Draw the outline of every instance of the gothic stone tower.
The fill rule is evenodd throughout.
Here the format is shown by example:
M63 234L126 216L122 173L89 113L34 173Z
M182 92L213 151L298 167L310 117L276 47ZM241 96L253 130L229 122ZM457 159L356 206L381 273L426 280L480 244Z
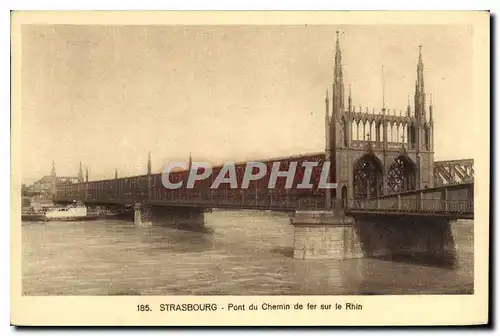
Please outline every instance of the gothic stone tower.
M325 122L326 159L332 162L330 180L338 183L338 188L332 193L332 198L338 200L357 198L367 198L429 187L433 187L433 113L432 100L429 109L429 121L426 115L426 95L424 89L424 68L421 47L419 53L415 91L415 106L412 112L409 102L406 111L391 110L383 106L381 110L354 109L350 86L346 106L345 105L342 57L338 33L337 35L331 102L327 90Z

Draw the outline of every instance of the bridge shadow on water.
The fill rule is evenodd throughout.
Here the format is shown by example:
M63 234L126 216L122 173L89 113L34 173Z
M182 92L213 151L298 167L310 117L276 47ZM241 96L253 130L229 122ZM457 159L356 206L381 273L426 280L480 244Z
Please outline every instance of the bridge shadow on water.
M269 249L271 253L280 254L288 258L293 258L293 247L276 247L276 248Z
M182 230L182 231L197 232L210 234L214 232L213 228L194 222L192 223L185 223L187 222L176 224L168 223L164 223L160 221L154 221L156 222L150 226L155 227L160 227L164 228ZM134 220L133 216L128 218L120 218L121 221L131 223L133 226ZM149 225L145 228L150 227Z
M188 224L185 224L181 225L174 226L168 225L158 225L165 228L167 228L174 229L182 231L197 233L212 234L214 233L214 229L210 227L205 226L201 226L193 224L194 225Z
M427 253L400 253L398 254L388 255L384 256L370 257L372 259L395 262L400 263L423 266L436 267L448 269L454 269L458 267L457 259L454 255L439 256L431 255Z
M398 254L380 256L366 256L361 259L369 259L387 261L412 265L435 267L446 269L456 269L458 266L458 261L456 256L450 255L441 256L431 255L427 253L400 253ZM281 246L270 249L270 253L279 254L287 258L293 258L294 253L293 251L293 247L285 247ZM344 260L349 261L350 259Z
M423 253L403 253L399 254L382 256L369 256L361 258L363 259L372 259L376 260L389 261L397 263L401 263L413 265L444 268L445 269L455 269L458 267L457 258L453 256L446 256L440 257ZM277 247L270 250L271 253L279 254L287 258L293 258L293 247ZM349 259L345 260L348 261Z

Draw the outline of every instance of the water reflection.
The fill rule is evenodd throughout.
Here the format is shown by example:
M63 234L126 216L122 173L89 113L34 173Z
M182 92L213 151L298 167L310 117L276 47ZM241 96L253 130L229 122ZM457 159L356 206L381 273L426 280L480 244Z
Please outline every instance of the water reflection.
M457 226L463 238L458 243L459 260L455 269L430 263L415 264L404 258L400 260L366 259L356 259L343 261L325 260L292 260L293 231L287 214L276 213L215 211L206 215L206 230L198 231L181 230L160 226L141 228L135 227L131 221L111 220L89 222L45 223L23 223L23 292L27 295L264 295L407 294L430 293L472 293L473 263L471 243L472 224L468 223Z

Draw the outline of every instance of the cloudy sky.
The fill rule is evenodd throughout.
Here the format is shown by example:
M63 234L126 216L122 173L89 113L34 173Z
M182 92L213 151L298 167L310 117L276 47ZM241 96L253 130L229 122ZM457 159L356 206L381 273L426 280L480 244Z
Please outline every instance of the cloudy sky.
M317 152L324 150L324 99L326 88L331 86L336 30L340 30L346 88L352 84L353 102L356 107L380 109L382 104L382 64L385 69L386 105L391 109L406 109L408 94L413 96L419 45L423 45L425 92L432 93L435 107L435 159L474 158L474 141L464 141L472 136L469 123L474 113L472 103L472 30L470 26L446 25L430 26L160 26L25 25L22 30L22 158L23 180L30 181L48 173L53 159L59 175L76 175L79 161L89 168L91 179L111 178L117 166L121 176L145 173L148 149L152 152L154 172L171 160L186 160L191 151L195 160L207 160L215 163Z

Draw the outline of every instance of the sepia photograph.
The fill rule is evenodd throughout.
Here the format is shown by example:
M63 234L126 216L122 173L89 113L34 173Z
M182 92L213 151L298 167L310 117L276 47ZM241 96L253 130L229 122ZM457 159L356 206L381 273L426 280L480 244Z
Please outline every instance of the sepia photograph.
M241 19L240 24L151 22L128 23L30 22L17 25L18 102L17 119L17 158L12 184L18 188L14 224L19 235L19 294L23 297L58 297L163 296L173 298L207 296L269 298L255 303L260 311L291 311L294 304L271 301L282 296L314 297L346 296L342 310L366 310L355 298L434 295L474 297L477 292L477 232L483 232L482 265L487 264L488 209L477 221L477 179L489 177L489 169L481 177L477 165L489 167L489 111L477 107L478 82L475 71L477 31L473 22L383 24L344 20L252 24ZM247 311L252 306L246 303L217 304L194 300L192 310ZM156 305L138 299L134 311L183 311L180 301ZM488 24L489 18L472 12L470 16ZM489 89L487 76L481 83Z

